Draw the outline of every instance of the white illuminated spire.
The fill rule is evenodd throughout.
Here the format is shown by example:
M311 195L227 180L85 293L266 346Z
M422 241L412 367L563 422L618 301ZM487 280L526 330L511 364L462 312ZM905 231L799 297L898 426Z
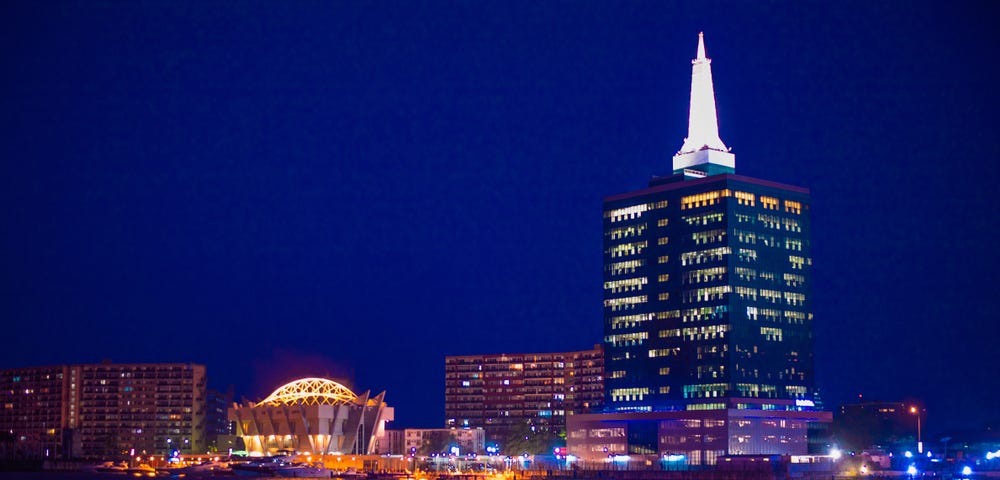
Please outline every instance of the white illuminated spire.
M735 173L735 157L721 140L719 132L710 59L706 55L703 34L699 33L697 56L692 62L692 75L688 133L681 148L673 158L673 174L683 173L685 177L702 177L708 175Z
M708 149L726 152L728 149L719 136L715 97L711 69L711 60L706 55L703 33L699 33L699 40L696 59L692 60L692 75L688 135L678 153L681 154Z

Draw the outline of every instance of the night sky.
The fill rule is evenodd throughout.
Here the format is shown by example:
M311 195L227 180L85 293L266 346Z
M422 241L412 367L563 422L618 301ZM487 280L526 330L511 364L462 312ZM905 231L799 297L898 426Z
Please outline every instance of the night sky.
M602 197L644 187L651 174L665 174L686 133L691 63L702 30L715 79L721 138L736 152L738 173L812 189L816 378L827 406L864 399L926 401L925 431L977 425L1000 416L1000 301L996 231L1000 155L997 22L987 2L523 2L507 1L306 1L4 2L0 9L0 306L0 368L94 362L193 362L207 364L210 384L256 401L299 375L328 375L360 391L386 392L400 428L444 425L444 355L588 350L602 339Z

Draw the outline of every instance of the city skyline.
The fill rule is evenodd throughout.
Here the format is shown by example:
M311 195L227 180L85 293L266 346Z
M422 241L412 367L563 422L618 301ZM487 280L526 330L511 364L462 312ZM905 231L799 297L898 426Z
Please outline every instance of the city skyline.
M206 365L210 387L236 386L237 395L256 399L305 373L348 381L359 390L386 391L400 427L444 425L444 356L585 349L602 340L600 200L670 172L670 161L686 131L692 41L701 30L709 41L722 136L740 159L739 173L810 188L812 200L816 381L828 409L857 398L923 401L928 430L975 425L998 418L1000 382L988 366L1000 363L998 301L988 284L998 260L990 242L996 208L986 192L998 179L996 129L997 38L974 3L901 9L859 2L832 5L779 3L690 6L644 2L580 6L520 3L343 5L6 3L3 54L10 75L2 80L3 142L0 186L3 265L1 314L9 331L0 367L116 362L193 362Z

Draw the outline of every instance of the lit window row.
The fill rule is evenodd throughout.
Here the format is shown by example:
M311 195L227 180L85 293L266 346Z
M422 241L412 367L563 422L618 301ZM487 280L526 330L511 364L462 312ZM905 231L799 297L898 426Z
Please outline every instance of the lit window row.
M736 389L739 395L738 396L751 398L756 397L774 397L777 389L774 385L758 384L736 383Z
M683 216L682 218L689 226L702 225L707 225L724 222L725 214L721 212L714 212L712 213L707 213L699 215Z
M789 292L783 292L784 299L786 304L796 306L802 306L805 302L805 295L801 293Z
M605 268L613 275L620 275L630 273L635 273L636 269L645 265L646 259L635 259L633 260L629 260L611 263Z
M757 271L754 269L746 267L735 267L734 272L739 279L743 281L752 281L756 280L757 276Z
M657 263L659 264L663 264L668 263L669 259L669 257L668 255L658 256Z
M779 201L777 198L765 196L760 196L761 205L764 209L771 210L778 210Z
M791 250L802 251L803 241L800 239L785 237L785 248Z
M657 319L665 319L680 318L680 310L672 310L670 311L664 311L658 312L654 314Z
M757 219L758 223L767 228L779 230L782 228L781 222L782 218L778 216L774 215L762 214L758 214Z
M750 244L756 244L757 235L753 232L748 231L740 229L734 229L734 235L739 242Z
M805 313L797 311L788 310L783 312L785 320L789 324L804 324L807 317Z
M751 263L756 263L758 258L757 251L753 249L739 248L738 251L738 260L742 262Z
M604 212L604 218L609 219L612 223L641 217L642 213L648 210L648 204L641 204L610 210Z
M639 241L637 242L632 242L616 245L607 251L611 258L617 258L641 254L643 249L648 246L648 241Z
M611 309L613 311L635 308L635 305L645 303L648 301L648 296L644 295L639 296L633 296L620 298L608 299L604 299L604 306Z
M729 384L725 383L714 383L712 384L707 384L685 385L683 388L684 398L709 398L724 397L726 392L729 390Z
M649 388L643 387L642 388L636 387L630 388L621 388L611 389L610 393L613 401L631 401L635 400L642 401L644 396L650 393Z
M646 223L641 223L643 224L632 225L615 228L609 230L605 233L610 239L615 240L640 236L642 235L646 228Z
M661 245L659 246L665 245L669 243L669 237L659 237L657 240L657 245Z
M768 341L776 341L781 342L783 339L783 333L782 329L778 328L768 327L760 327L760 334Z
M710 287L696 289L686 290L683 293L682 302L687 303L709 301L724 300L724 295L725 295L731 292L731 286L727 285L720 286Z
M658 372L660 376L665 376L669 375L671 370L670 367L661 367Z
M796 269L800 270L804 268L802 267L807 264L811 265L811 260L804 257L798 256L789 256L789 260L792 269Z
M768 301L773 304L777 303L781 300L782 296L782 292L781 291L766 289L760 289L759 292L764 301Z
M757 299L757 290L758 289L744 286L734 286L734 292L738 295L741 300L745 300L756 301Z
M674 356L678 356L680 352L680 347L672 347L674 348L654 349L648 351L648 357L651 358L667 357Z
M635 333L630 333L610 335L605 337L605 343L611 344L613 346L628 346L641 345L648 337L648 332L637 332Z
M662 283L670 281L669 280L669 274L661 274L659 275L658 276L658 282Z
M754 206L755 202L755 195L749 192L735 191L734 196L737 200L739 205Z
M642 323L653 319L655 314L635 314L633 315L627 315L610 317L609 321L612 330L615 330L623 328L629 328L637 326Z
M688 271L684 272L682 278L683 284L689 284L719 281L725 280L726 268L725 266L720 266L718 267L712 267Z
M718 248L682 253L681 256L681 262L684 266L689 265L720 261L724 260L724 256L730 254L732 251L730 247L718 247Z
M728 311L728 305L717 305L712 306L688 309L683 310L682 315L684 323L691 322L718 320L723 318Z
M706 340L720 338L724 338L726 332L730 330L730 325L714 325L712 326L690 327L682 329L682 335L688 340Z
M604 282L604 289L610 291L610 293L616 293L636 291L641 291L643 287L648 282L647 277L638 277L634 278L630 278L612 281L608 282Z
M658 227L664 227L668 225L669 221L667 218L661 218L663 219L658 219L657 224Z
M782 218L781 222L784 230L788 231L797 232L801 232L801 227L798 221L793 219L786 218Z
M658 390L659 393L665 395L670 393L670 386L660 386Z
M658 294L658 300L662 301L666 301L669 300L670 296L669 292L662 292Z
M801 214L801 203L796 201L784 200L784 211L790 213Z
M731 196L731 191L727 189L719 190L681 197L681 210L682 210L718 204L722 198L729 197Z
M611 379L618 379L623 378L626 376L626 372L623 370L616 370L618 371L613 371L608 374L608 378Z
M692 233L691 238L694 241L695 245L702 245L710 243L721 242L724 240L726 233L725 229L716 229L702 232L696 232Z

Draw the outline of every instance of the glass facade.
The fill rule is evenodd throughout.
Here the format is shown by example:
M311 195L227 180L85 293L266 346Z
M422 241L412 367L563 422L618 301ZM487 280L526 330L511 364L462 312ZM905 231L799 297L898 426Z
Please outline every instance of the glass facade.
M709 410L732 408L799 408L812 402L813 376L809 194L806 189L726 173L694 178L677 175L654 178L646 189L604 199L604 300L605 392L606 412ZM783 400L768 406L768 399Z

